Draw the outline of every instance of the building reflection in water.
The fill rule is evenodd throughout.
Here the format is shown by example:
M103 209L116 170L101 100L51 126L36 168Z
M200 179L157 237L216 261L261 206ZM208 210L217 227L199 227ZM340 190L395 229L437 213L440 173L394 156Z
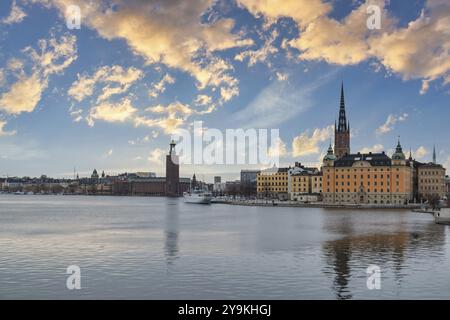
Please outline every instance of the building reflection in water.
M325 241L322 246L323 253L327 266L323 272L328 275L332 274L334 278L332 287L337 299L349 299L353 297L349 284L350 280L354 277L361 276L361 268L365 268L372 264L376 264L383 268L391 266L395 282L400 286L402 278L406 275L402 272L405 262L408 258L421 257L428 254L441 254L445 244L445 229L429 221L419 221L415 224L402 219L394 221L376 223L373 228L369 225L364 226L361 230L355 230L356 225L361 229L361 221L352 221L359 218L354 214L333 213L325 217L324 230L340 237L335 240ZM386 224L385 231L382 225ZM352 278L352 271L355 273Z
M179 230L179 202L175 199L167 198L166 209L164 225L164 234L165 236L164 249L166 261L168 267L173 264L178 257L179 250L178 246Z

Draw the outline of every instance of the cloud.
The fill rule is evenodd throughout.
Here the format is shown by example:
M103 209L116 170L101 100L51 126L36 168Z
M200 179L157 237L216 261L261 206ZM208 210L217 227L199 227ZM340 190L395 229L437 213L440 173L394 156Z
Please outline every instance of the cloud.
M420 92L420 96L421 95L427 94L426 93L429 89L430 84L431 80L432 79L424 79L426 80L422 80L422 84L419 94Z
M198 112L193 109L188 105L182 103L176 100L175 102L165 105L160 104L152 107L146 108L145 111L162 116L156 117L151 117L141 115L137 116L133 119L135 126L157 127L163 129L163 131L169 134L173 133L176 129L183 125L189 116Z
M224 102L231 100L234 96L238 96L239 95L239 91L237 87L222 87L221 86L220 91L221 100Z
M169 115L170 116L175 116L176 114L180 114L188 116L192 114L194 111L189 106L176 101L166 106L163 105L159 105L152 107L147 108L146 111L152 112L155 113L165 113Z
M274 41L278 38L278 32L275 30L273 30L269 37L265 39L264 43L262 47L256 50L252 50L242 51L234 57L234 59L241 62L248 58L248 67L254 66L257 62L263 63L267 61L270 56L275 54L278 52L278 48L274 45ZM270 62L269 65L270 67Z
M450 69L450 57L449 53L450 45L450 22L448 18L450 15L450 2L443 0L428 0L425 4L425 8L417 19L411 22L404 28L399 28L370 40L371 52L382 62L384 66L395 72L402 74L404 79L413 79L420 78L428 80L434 80L440 77L448 76Z
M268 150L268 156L271 157L278 157L280 158L285 156L288 155L286 143L280 138L278 137L276 141L272 144L270 146Z
M133 67L125 68L119 65L115 65L111 66L102 66L97 69L92 76L77 74L78 80L73 83L72 84L68 91L68 95L77 101L80 102L86 98L92 96L94 93L95 88L101 85L101 93L97 98L97 102L101 102L109 99L110 97L127 92L132 85L143 76L143 71Z
M289 76L289 74L280 72L276 72L276 76L278 81L284 81L288 80Z
M178 117L174 115L169 116L156 118L151 118L144 116L136 116L133 120L136 127L143 126L153 128L151 127L161 128L166 134L170 134L174 132L178 128L183 125L185 121L182 117Z
M159 82L152 84L152 89L148 92L149 96L153 98L157 98L161 92L162 94L166 89L166 85L175 83L175 79L171 76L168 74L166 74Z
M76 37L73 35L67 34L62 36L58 39L53 35L48 39L40 39L38 42L38 48L37 50L31 47L26 47L23 51L29 54L34 63L34 68L40 70L43 77L47 77L52 74L59 74L77 59Z
M332 19L329 15L333 9L332 3L319 0L294 0L290 1L268 0L238 0L238 2L256 16L262 15L271 23L275 23L279 18L290 17L296 22L299 29L299 37L283 41L285 49L289 47L299 50L298 59L303 60L322 60L332 64L347 65L353 65L373 58L389 71L401 75L403 80L416 79L425 79L421 91L421 95L425 93L430 82L439 78L446 79L450 72L450 55L448 54L450 46L450 23L448 18L450 14L450 2L443 0L427 0L420 16L403 27L399 27L396 19L386 9L387 0L367 0L360 4L341 20ZM366 11L369 5L377 5L381 10L381 30L370 30L366 24L369 16Z
M391 131L394 127L397 122L401 122L406 121L408 117L408 113L403 113L403 114L396 116L398 115L389 114L387 119L385 123L376 129L376 134L378 135L382 135L387 133Z
M290 83L286 81L274 81L269 85L259 92L257 96L245 107L231 116L232 120L242 122L246 128L274 128L286 121L292 119L310 108L313 104L311 96L320 87L328 82L334 75L336 71L333 71L303 85L295 83Z
M298 23L301 28L313 22L318 18L326 15L330 12L332 8L330 4L324 3L320 0L238 0L238 3L247 8L252 13L257 16L263 15L272 22L274 22L278 19L284 17L291 17Z
M16 134L16 131L5 131L5 127L7 123L5 120L0 120L0 137L7 136L11 136Z
M201 94L197 96L194 102L196 105L200 106L204 106L212 103L212 98L210 96L202 94Z
M13 0L12 2L10 14L6 17L0 20L1 23L6 24L11 24L20 23L27 15L23 10L22 8L17 5L16 0Z
M3 68L0 68L0 87L5 85L6 81L5 72Z
M47 81L40 78L38 74L34 74L29 77L24 76L20 78L10 87L8 91L3 94L0 99L0 108L10 114L19 114L23 112L32 112L41 99L42 93L47 87Z
M376 144L370 147L366 147L362 148L359 152L364 153L371 153L369 152L375 153L379 153L383 151L384 150L384 146L381 144Z
M54 0L50 3L57 7L61 13L65 12L68 5L79 5L83 14L83 21L85 25L97 31L100 36L108 40L121 39L125 41L134 54L142 56L148 64L162 63L170 68L175 68L186 72L195 78L200 89L210 86L216 87L223 84L227 85L230 79L229 68L224 60L216 55L215 52L243 46L251 45L253 41L249 39L243 39L240 34L233 34L234 21L230 19L217 19L211 23L202 22L201 17L213 4L213 0L199 0L193 5L183 0L158 1L154 0L143 2L139 0L115 0L113 9L108 2L100 1L87 2L83 0Z
M450 157L449 155L444 163L444 168L448 168L446 169L450 168Z
M311 136L310 136L308 131L305 131L299 135L295 137L292 142L292 154L294 157L307 155L320 153L319 143L325 142L331 138L334 132L334 126L331 125L324 128L315 128Z
M117 103L112 103L106 102L91 108L88 118L87 118L89 125L93 125L95 120L102 120L108 122L123 122L132 118L137 109L132 106L131 102L127 97L121 101Z
M31 47L27 47L22 50L27 56L32 63L31 75L27 75L24 69L24 64L21 60L14 58L9 60L7 71L13 72L17 80L9 86L9 89L0 96L0 108L10 114L18 115L23 112L32 112L40 101L44 91L48 86L49 76L53 74L59 74L71 64L77 58L76 47L76 40L75 36L69 35L63 35L58 39L53 35L48 39L42 39L38 41L38 50Z
M155 165L162 165L163 163L163 159L165 152L163 149L159 148L156 148L151 151L149 156L148 159L149 162Z
M429 154L429 152L424 146L420 146L419 148L414 151L412 151L413 153L412 152L413 157L419 159L423 159L425 156Z

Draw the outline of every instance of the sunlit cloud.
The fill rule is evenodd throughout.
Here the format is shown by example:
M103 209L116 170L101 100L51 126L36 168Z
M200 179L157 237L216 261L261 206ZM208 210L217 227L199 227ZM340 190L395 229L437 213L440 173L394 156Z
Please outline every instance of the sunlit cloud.
M0 96L0 109L6 111L7 113L17 115L23 112L32 112L40 101L43 91L47 89L50 75L55 74L59 74L77 59L76 37L72 35L64 35L58 38L53 35L48 39L41 39L38 43L38 49L27 47L22 50L32 64L32 71L31 75L27 75L21 60L17 59L13 59L9 61L8 68L17 78L16 82L12 83L7 91Z
M388 117L385 123L376 129L376 134L379 135L383 135L393 130L394 127L397 122L402 122L406 121L408 117L408 113L404 113L400 115L394 115L392 114L388 115Z
M0 20L0 23L7 24L11 24L20 23L27 15L22 8L18 6L16 0L12 0L11 10L8 16Z
M305 131L299 135L295 137L292 142L292 154L294 157L320 153L321 151L319 144L330 140L334 132L334 126L331 125L324 128L317 128L309 135L309 131Z
M362 148L359 152L364 153L371 153L369 152L375 153L379 153L383 151L384 151L384 146L381 144L376 144L370 147L366 147Z
M7 122L4 120L0 120L0 137L8 136L12 136L16 134L16 131L6 131L5 128L6 124L7 126Z
M168 74L166 74L159 82L155 83L152 84L152 88L148 93L151 98L156 98L162 93L166 90L166 85L175 83L175 79L171 76Z

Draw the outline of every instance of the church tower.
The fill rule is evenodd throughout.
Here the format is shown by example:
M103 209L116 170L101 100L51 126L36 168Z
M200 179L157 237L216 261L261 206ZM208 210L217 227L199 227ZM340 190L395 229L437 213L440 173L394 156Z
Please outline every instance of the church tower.
M341 85L340 107L339 111L339 115L338 124L335 123L335 135L334 144L335 142L334 150L335 154L338 159L346 154L350 154L350 125L346 118L345 104L343 82Z
M175 149L175 142L172 140L170 144L170 149L169 153L166 157L166 182L165 186L166 192L166 196L174 197L180 195L179 176L179 158L176 154Z

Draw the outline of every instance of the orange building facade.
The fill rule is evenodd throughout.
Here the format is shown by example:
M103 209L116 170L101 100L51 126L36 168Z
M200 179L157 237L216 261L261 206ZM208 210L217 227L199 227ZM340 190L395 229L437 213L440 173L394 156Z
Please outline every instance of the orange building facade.
M322 170L323 174L323 201L327 203L348 204L405 204L413 200L413 163L406 159L401 147L399 143L391 159L384 152L380 153L356 154L348 154L340 158L335 157L330 145L327 155L324 158Z

